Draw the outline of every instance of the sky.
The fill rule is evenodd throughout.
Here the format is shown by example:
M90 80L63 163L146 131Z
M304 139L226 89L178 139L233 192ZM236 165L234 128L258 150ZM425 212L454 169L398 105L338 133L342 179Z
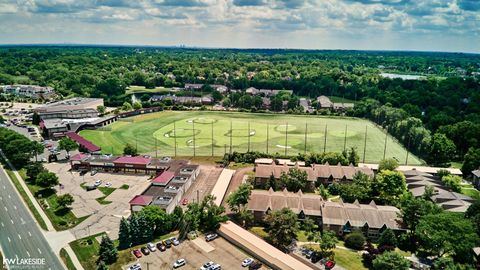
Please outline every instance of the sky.
M311 49L405 50L468 52L480 52L480 0L15 0L0 0L0 44L104 44L178 46L236 48L288 48Z

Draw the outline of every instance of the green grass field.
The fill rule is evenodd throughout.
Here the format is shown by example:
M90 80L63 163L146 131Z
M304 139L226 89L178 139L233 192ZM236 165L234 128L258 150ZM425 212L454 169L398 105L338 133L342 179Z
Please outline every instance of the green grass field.
M173 90L171 88L157 87L156 87L152 89L148 89L143 86L129 86L125 93L126 95L133 94L146 94L144 93L151 94L169 93Z
M158 149L158 155L174 155L176 142L176 155L181 156L211 156L213 143L213 156L221 156L230 150L230 140L233 151L245 152L248 150L292 155L305 152L323 152L326 138L326 151L341 151L345 148L356 147L362 160L364 151L365 131L367 131L365 162L377 162L383 158L385 137L385 133L368 120L352 118L273 114L261 114L226 112L181 112L168 111L144 115L118 121L100 130L84 130L79 133L89 140L102 147L103 152L108 153L121 154L126 143L136 146L140 153L155 155L155 149ZM386 158L393 157L403 164L406 159L406 150L390 136L388 136L386 150ZM421 160L409 153L408 164L420 164Z

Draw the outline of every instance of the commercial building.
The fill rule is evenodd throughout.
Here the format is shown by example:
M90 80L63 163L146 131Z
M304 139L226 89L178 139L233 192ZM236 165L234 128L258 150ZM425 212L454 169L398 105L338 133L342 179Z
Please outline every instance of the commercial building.
M258 89L254 87L250 87L245 90L246 95L247 94L252 95L259 95L267 97L275 96L281 92L285 92L291 95L292 93L293 95L293 90L286 90L268 89Z
M136 195L130 202L131 211L134 212L140 211L144 207L148 205L154 205L163 209L168 213L172 213L177 205L179 204L182 197L196 179L199 173L199 166L188 164L177 167L172 167L159 173L157 176L152 179L150 186L139 195Z
M252 190L247 206L248 210L252 212L255 220L261 221L268 212L288 208L297 214L299 220L303 220L308 217L313 220L324 230L331 230L341 235L355 231L359 231L371 239L376 239L382 231L388 228L397 231L403 231L402 223L398 216L400 210L392 206L386 206L376 205L374 201L369 204L361 204L357 201L353 203L335 202L326 201L321 196L313 194L305 194L300 191L293 193L286 190L274 192L272 188L269 190Z
M95 129L103 127L116 121L118 116L108 116L106 117L78 118L73 119L67 118L54 118L42 119L39 125L42 132L45 137L52 138L57 138L62 137L68 132L77 132L84 129Z
M41 119L64 118L77 119L81 118L98 117L97 106L104 106L103 99L99 98L73 98L51 103L43 105L32 110L39 114Z
M38 98L48 99L52 98L55 94L54 88L50 87L46 86L46 87L35 85L7 85L5 86L1 86L2 89L4 93L8 94L12 94L17 96L26 97L34 99L40 99Z
M344 110L353 109L354 105L354 103L347 103L343 102L335 103L330 100L331 99L326 96L322 95L318 97L317 98L318 108L321 109L332 109L338 111Z

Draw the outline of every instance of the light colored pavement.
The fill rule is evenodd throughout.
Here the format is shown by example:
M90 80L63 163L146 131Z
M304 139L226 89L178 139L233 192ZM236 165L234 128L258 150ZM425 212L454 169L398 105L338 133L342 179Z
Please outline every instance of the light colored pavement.
M52 249L32 216L21 198L18 194L2 166L0 172L0 244L4 253L5 258L18 260L31 258L34 259L39 259L37 262L38 269L64 269L63 265ZM9 268L20 269L32 269L31 265L20 264L21 261L17 261Z
M200 165L200 171L199 175L195 181L192 185L184 195L183 198L187 198L189 202L195 202L199 200L201 201L206 196L210 194L217 181L219 176L223 169L210 165Z

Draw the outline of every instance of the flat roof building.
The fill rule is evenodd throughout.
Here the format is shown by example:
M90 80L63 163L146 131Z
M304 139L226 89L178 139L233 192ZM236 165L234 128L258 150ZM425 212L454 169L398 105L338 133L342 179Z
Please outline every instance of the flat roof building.
M24 97L28 97L34 99L40 99L38 98L48 99L52 98L55 94L54 88L46 86L30 85L6 85L4 86L0 86L0 88L2 88L4 93L11 94Z
M76 97L78 98L73 98L65 100L49 103L39 107L32 110L40 115L40 116L45 115L50 115L54 113L62 113L71 112L73 116L74 113L83 112L91 112L92 110L96 110L98 106L104 106L103 99L99 98L84 98ZM66 118L82 118L83 116L79 117L65 117ZM54 116L49 118L55 118Z

